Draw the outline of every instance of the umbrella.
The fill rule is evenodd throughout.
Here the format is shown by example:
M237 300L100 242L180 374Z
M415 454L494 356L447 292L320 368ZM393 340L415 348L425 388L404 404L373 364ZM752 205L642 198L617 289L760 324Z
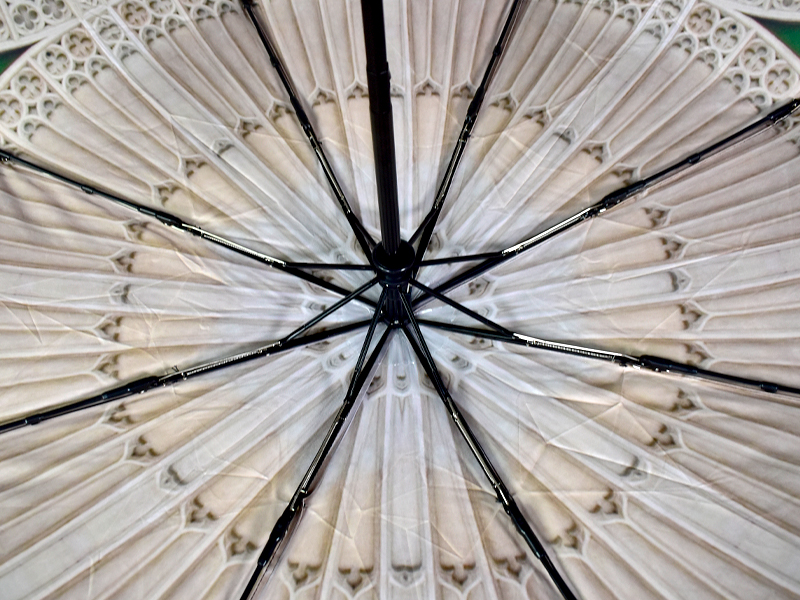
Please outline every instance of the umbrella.
M224 0L43 2L4 5L5 39L37 42L0 79L3 380L0 401L1 590L6 598L600 598L787 598L800 596L798 523L797 226L797 59L744 13L792 19L794 6L730 2L412 2L368 3L295 1L240 5Z

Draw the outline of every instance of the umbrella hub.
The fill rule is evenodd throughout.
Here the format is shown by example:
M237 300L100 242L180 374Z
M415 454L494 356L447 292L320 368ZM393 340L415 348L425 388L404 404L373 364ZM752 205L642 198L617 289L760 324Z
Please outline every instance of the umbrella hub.
M405 320L400 294L404 294L408 298L410 281L414 270L415 252L412 245L406 241L401 241L397 253L389 254L382 244L378 244L373 251L373 261L379 282L387 291L387 297L384 312L387 319L391 322L400 322Z
M387 287L394 287L409 283L413 269L415 257L415 253L413 247L406 241L401 241L397 252L391 255L385 250L383 244L379 243L375 248L373 252L373 259L377 276L382 286Z

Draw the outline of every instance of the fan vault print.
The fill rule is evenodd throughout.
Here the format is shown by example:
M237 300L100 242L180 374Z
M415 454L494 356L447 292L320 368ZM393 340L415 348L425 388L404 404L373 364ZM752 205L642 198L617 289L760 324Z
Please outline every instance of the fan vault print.
M261 553L347 395L381 288L375 285L324 318L305 341L271 346L371 280L373 271L303 267L306 279L262 257L293 263L368 264L243 6L227 1L2 1L0 48L38 42L0 78L0 145L0 426L150 377L169 378L169 384L0 434L0 589L4 599L239 599ZM451 288L444 284L479 261L422 266L416 279L476 313L484 323L417 287L412 300L428 348L452 397L544 548L577 598L800 598L800 405L800 240L800 117L789 112L620 203ZM764 118L800 95L800 61L746 15L797 20L798 3L588 0L524 1L431 238L425 259L503 251ZM369 350L378 347L348 421L271 572L253 598L466 599L558 598L562 597L509 518L402 331L376 326ZM428 212L511 5L480 0L396 0L384 5L391 74L402 238L409 240ZM352 0L275 0L255 5L349 203L371 238L380 238L360 6ZM190 369L256 350L252 359L185 377ZM89 187L82 190L26 166L13 156ZM164 214L220 239L170 226ZM145 208L144 212L102 196L100 190ZM567 347L592 348L600 357L566 351ZM644 355L665 363L636 363Z

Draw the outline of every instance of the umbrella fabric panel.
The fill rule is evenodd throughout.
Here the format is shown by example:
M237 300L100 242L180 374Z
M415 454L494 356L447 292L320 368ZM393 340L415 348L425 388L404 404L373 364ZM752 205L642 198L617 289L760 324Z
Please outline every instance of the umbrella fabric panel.
M480 432L523 506L538 508L531 516L554 546L563 566L583 591L596 586L615 597L698 597L743 598L769 593L777 597L793 597L798 593L796 499L798 480L796 460L798 405L767 394L742 392L728 386L701 384L672 375L620 371L619 367L532 351L501 348L495 343L476 344L454 338L442 342L442 365L456 381L454 394Z
M704 165L669 184L582 226L495 270L451 295L517 332L629 353L656 354L725 372L796 384L797 269L800 262L797 247L797 121L789 120L779 132L767 132L720 155L714 164Z
M508 9L503 3L486 3L482 6L449 0L438 2L387 3L385 10L388 61L391 72L394 124L396 142L401 229L405 239L409 238L428 210L459 133L463 116L479 82ZM263 5L263 16L301 97L305 98L314 113L316 127L320 135L330 140L331 157L346 189L352 185L351 200L371 232L378 232L379 226L367 90L361 14L358 3L338 1L319 4L311 2L289 2L284 0ZM340 107L335 120L326 108Z
M476 144L472 144L454 188L461 191L446 207L441 234L463 254L507 247L533 234L531 222L543 228L579 211L614 189L647 176L752 122L761 111L795 96L798 89L798 60L748 18L705 3L623 4L600 11L591 5L534 3L520 24L491 92L492 101L476 128Z
M778 598L797 594L796 565L796 444L797 407L765 394L739 392L727 386L701 385L673 376L623 372L615 365L586 364L586 360L504 348L487 341L450 339L435 334L430 337L450 386L515 492L544 537L548 539L572 581L593 597L696 597L743 598L769 591ZM548 597L533 559L521 546L477 468L430 390L415 399L413 362L396 343L354 421L346 446L337 454L262 597L285 597L426 597L435 593L481 597Z
M18 168L3 170L0 278L2 282L2 391L0 404L4 420L98 393L143 376L164 374L177 365L184 368L278 339L331 304L333 296L300 280L162 226L156 220L132 213ZM363 318L366 311L351 306L328 321Z
M346 227L314 169L313 155L294 125L282 132L268 119L283 114L290 123L294 117L276 107L274 78L263 59L253 60L229 40L224 57L249 66L249 80L258 82L257 90L243 87L204 39L187 10L177 5L159 5L158 12L141 5L118 4L97 11L70 31L41 43L5 75L5 135L8 143L73 178L89 182L143 204L179 213L181 217L218 233L257 243L270 254L305 250L308 256L345 253ZM240 15L230 36L244 37L252 43L242 45L252 52L258 39Z
M249 569L250 554L263 543L264 523L276 519L316 448L343 392L361 341L341 339L266 360L263 364L237 367L112 406L93 409L58 420L55 427L32 427L8 433L3 446L3 565L0 573L6 598L56 597L201 597L216 582L236 573L238 582Z
M491 493L484 489L483 476L471 462L460 458L468 455L434 391L424 379L409 348L396 336L347 436L332 461L317 492L310 498L306 516L286 549L269 584L260 597L381 598L461 598L557 598L544 573L522 547L511 524Z
M796 320L795 257L796 119L789 119L776 130L765 131L678 176L671 182L545 244L454 291L452 296L518 332L623 352L652 353L730 373L791 383L798 382L792 329ZM797 60L745 17L700 3L673 15L661 7L647 17L646 26L633 27L603 59L600 53L603 12L573 7L570 19L540 18L519 24L532 44L526 69L502 73L514 101L503 131L491 139L482 155L471 148L475 169L463 169L462 192L441 223L452 240L471 235L456 251L467 254L514 244L577 212L631 180L636 181L752 122L756 115L797 92ZM552 51L564 60L541 64L549 73L569 63L571 76L560 85L570 85L574 74L585 73L583 88L561 101L547 86L553 79L531 77L529 68L540 58L550 38L533 27L544 22L587 45L586 52L569 60L571 43ZM457 267L436 266L425 274L443 282ZM595 37L578 35L593 19L598 22ZM447 307L445 318L467 323ZM531 117L533 107L541 107L539 118ZM533 11L552 10L538 3Z

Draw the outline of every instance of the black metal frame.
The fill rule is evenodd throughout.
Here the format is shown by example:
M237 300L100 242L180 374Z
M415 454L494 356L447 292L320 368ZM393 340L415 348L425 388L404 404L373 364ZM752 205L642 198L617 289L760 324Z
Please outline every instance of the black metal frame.
M549 557L545 549L517 504L508 488L496 470L456 404L451 397L425 341L410 303L403 296L403 304L409 322L403 324L404 333L441 399L457 430L466 442L494 491L498 501L502 506L534 555L540 561L553 582L565 600L576 600L576 597Z
M381 0L361 0L367 51L370 101L382 238L378 246L350 207L288 75L251 0L241 2L282 83L296 115L354 235L370 264L364 265L293 262L275 258L198 227L173 214L129 200L0 149L0 159L46 175L82 191L158 220L163 224L218 245L342 296L340 300L278 341L182 370L137 379L94 396L1 423L0 434L170 385L208 373L368 327L347 393L316 455L287 506L275 525L240 598L249 600L260 585L301 514L304 504L347 424L350 415L367 386L394 329L401 329L437 392L460 435L464 438L499 501L535 557L539 560L564 599L573 600L577 597L559 572L447 389L423 334L424 327L618 364L621 368L635 368L698 378L770 393L800 395L800 388L710 371L656 356L635 356L589 347L541 339L512 331L447 297L445 293L511 258L537 246L700 163L711 156L779 122L800 108L800 99L793 100L750 125L643 180L627 185L562 221L504 250L424 261L424 255L488 89L510 39L522 0L511 0L506 20L482 79L471 102L457 142L429 213L408 242L400 239L391 101ZM446 303L489 329L419 319L414 312L429 299ZM374 310L372 319L307 333L328 316L355 299ZM375 277L350 292L303 269L371 270ZM480 263L432 288L414 278L421 267L472 261ZM384 290L376 303L363 294L379 282ZM382 322L386 329L370 353L375 332ZM403 250L411 250L410 260L400 260ZM409 288L415 288L421 293L412 301ZM408 245L419 240L416 252Z
M724 150L749 138L781 121L800 108L800 99L793 99L758 120L723 139L708 146L646 178L632 183L608 194L594 204L514 245L498 251L438 259L422 262L423 265L448 264L459 262L481 261L481 263L460 274L452 277L435 288L440 293L448 291L521 254L571 229L581 223L592 219L627 200L638 195L719 153ZM429 297L427 293L415 300L415 306Z
M5 150L0 149L0 161L6 164L16 163L28 169L41 173L90 195L98 197L157 220L165 225L203 239L228 249L276 269L281 270L322 288L345 297L349 292L337 285L303 270L307 268L312 269L371 269L369 265L352 265L348 264L336 265L321 263L309 263L285 261L246 247L232 240L205 230L171 213L159 209L155 209L88 184L84 183L46 167L32 162ZM359 300L374 308L374 302L359 296Z
M410 240L412 244L419 238L416 259L417 266L422 262L454 177L461 160L468 140L471 135L489 85L497 69L511 34L515 20L522 3L522 0L513 0L498 40L494 47L490 60L485 70L480 84L476 90L470 104L457 142L438 190L431 209L415 232Z
M390 75L386 52L385 24L382 1L362 0L362 18L365 43L367 77L372 135L381 230L383 248L389 256L395 255L399 249L401 240L399 216L395 147L391 98Z
M242 5L253 25L286 92L296 116L321 166L337 202L349 223L354 234L367 259L370 261L375 242L353 211L318 139L312 125L284 67L265 30L262 26L254 10L254 0L242 0Z
M242 593L241 600L248 600L256 590L277 554L289 531L295 524L304 507L304 501L309 495L341 433L356 402L370 380L378 359L393 329L387 328L365 364L365 358L369 349L375 330L380 320L380 310L376 310L364 341L353 375L349 389L339 410L335 416L319 449L287 506L274 525L267 542L258 558L256 567ZM380 301L382 305L385 293Z

